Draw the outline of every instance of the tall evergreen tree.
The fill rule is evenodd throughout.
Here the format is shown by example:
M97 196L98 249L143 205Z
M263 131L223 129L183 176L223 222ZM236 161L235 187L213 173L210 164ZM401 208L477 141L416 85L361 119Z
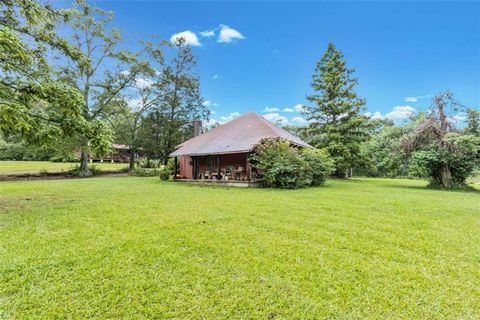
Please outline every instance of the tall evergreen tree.
M314 137L312 143L319 148L326 148L336 163L336 176L349 175L350 169L354 167L360 155L361 144L368 139L368 118L360 114L367 101L358 97L355 91L358 80L352 77L354 70L347 68L343 55L331 42L325 53L317 64L311 85L315 93L306 97L315 105L305 107L305 113L310 121L309 132Z

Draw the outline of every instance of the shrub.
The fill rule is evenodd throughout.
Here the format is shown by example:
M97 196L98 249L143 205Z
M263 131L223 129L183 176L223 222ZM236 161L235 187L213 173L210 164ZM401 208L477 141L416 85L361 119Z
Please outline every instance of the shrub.
M165 181L169 179L171 174L171 171L169 170L165 167L161 169L159 173L159 176L161 180Z
M141 168L160 168L161 165L159 160L153 160L146 158L148 159L143 159L138 161L138 166Z
M334 162L328 155L327 151L323 150L313 149L303 149L303 158L309 166L310 173L311 179L311 186L317 186L322 185L325 181L327 176L331 175L335 170L335 166Z
M296 148L290 146L288 142L278 138L268 138L263 140L255 149L254 155L252 156L251 163L254 168L262 177L261 181L263 185L267 187L284 188L292 189L304 187L310 185L321 185L325 180L326 176L333 171L333 163L328 157L324 151L312 150L305 150L301 152Z
M135 168L133 172L132 173L134 176L147 177L157 176L158 175L160 171L156 169L142 168Z
M36 161L40 161L49 160L53 153L52 149L46 148L42 148L34 146L29 145L24 142L14 143L8 143L4 141L0 138L0 160L15 160Z

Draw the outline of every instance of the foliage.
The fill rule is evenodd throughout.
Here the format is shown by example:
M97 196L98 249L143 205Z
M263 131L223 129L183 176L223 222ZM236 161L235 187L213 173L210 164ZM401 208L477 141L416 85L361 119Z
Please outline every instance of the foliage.
M34 161L37 160L49 160L55 152L51 149L47 148L43 148L36 146L31 145L23 141L16 143L8 143L0 138L0 160L30 160Z
M174 159L173 158L169 158L166 165L163 166L160 170L160 175L159 175L161 180L168 180L170 177L175 175L176 174L175 171Z
M262 177L261 181L263 185L267 187L284 188L288 189L299 188L311 185L320 185L324 183L326 176L330 174L334 168L333 163L324 150L305 150L301 152L296 148L291 146L287 141L277 138L265 138L256 147L250 161L254 170L256 170Z
M103 113L109 120L115 130L117 142L129 145L130 151L129 171L132 172L134 168L135 155L140 151L139 133L142 121L145 115L158 103L161 98L161 91L159 88L159 76L154 67L161 68L163 64L163 54L160 46L155 46L152 44L146 44L144 50L136 55L139 57L145 55L145 62L143 64L137 63L137 74L135 80L128 85L119 97L113 100L105 109Z
M161 180L165 181L169 179L170 179L171 173L171 171L165 167L161 169L159 173L159 176Z
M308 173L311 177L311 186L317 186L321 185L325 183L327 177L331 175L335 171L335 166L333 161L326 150L310 149L304 149L302 152L303 158L308 165Z
M408 172L408 162L407 157L401 145L401 140L406 133L411 129L411 124L407 125L399 126L388 120L370 120L372 129L370 135L371 139L363 144L361 150L361 157L362 161L356 167L357 173L375 177L388 177L407 176Z
M161 173L161 170L154 169L150 168L141 168L137 167L133 171L130 171L133 175L141 177L151 177L156 176Z
M70 14L68 10L59 10L32 0L12 1L8 0L0 2L0 129L3 133L11 135L21 135L24 140L41 146L54 145L55 141L72 136L83 129L83 116L81 112L83 98L75 87L58 79L49 63L51 56L64 60L83 61L82 54L57 34L55 29L58 22L70 20Z
M465 133L475 135L480 135L480 111L476 110L470 107L467 111L467 125L465 129Z
M50 319L152 319L156 318L195 319L269 319L333 318L354 319L477 319L480 314L478 299L478 257L480 242L477 192L447 192L425 189L424 181L376 179L328 180L327 187L289 190L196 187L178 183L165 183L156 178L115 177L57 181L50 183L37 181L0 183L0 244L0 311L8 319L31 319L40 317Z
M305 107L305 113L310 121L309 130L311 137L310 142L318 148L326 148L335 162L337 176L342 176L358 162L360 157L361 144L368 139L367 117L361 114L362 109L366 103L364 99L358 98L354 90L359 81L351 76L355 70L347 68L343 55L331 42L325 53L317 64L312 82L312 87L315 93L306 97L315 105Z
M159 99L155 101L153 108L141 130L141 147L148 150L157 155L166 164L169 158L169 154L174 151L176 146L187 139L192 137L193 130L192 125L193 120L198 119L208 119L209 113L207 107L203 104L203 100L200 93L200 82L195 70L197 61L190 47L185 45L185 40L181 38L173 44L168 45L168 53L170 58L166 60L164 65L159 75L155 85Z
M161 163L157 160L153 160L149 158L145 158L147 159L142 159L138 161L138 167L143 168L159 168L161 167Z
M410 134L403 141L403 146L407 153L412 155L412 173L428 179L432 186L447 188L454 188L464 186L467 177L471 175L479 159L478 151L480 139L478 136L458 133L448 115L448 110L457 111L461 106L454 98L452 93L447 91L439 94L433 99L433 106L422 123Z
M145 67L146 63L138 60L136 56L129 52L120 50L121 36L117 29L112 27L112 13L90 5L86 0L75 0L75 7L69 10L70 18L65 26L68 30L69 40L76 50L83 54L84 59L70 61L61 65L61 76L63 81L76 87L81 94L82 98L81 112L84 119L84 129L76 135L79 142L77 147L81 149L81 154L79 175L86 176L91 174L88 168L88 154L92 152L98 155L108 153L113 139L113 135L109 122L109 108L120 96L121 92L135 81L136 77Z
M434 143L428 145L419 150L414 152L411 159L411 174L429 180L432 187L445 187L442 172L446 164L450 168L451 174L451 180L449 188L461 188L466 186L465 183L466 179L473 174L475 167L480 164L480 137L472 135L462 135L455 133L451 133L446 136L444 141L449 146L446 148L440 148Z

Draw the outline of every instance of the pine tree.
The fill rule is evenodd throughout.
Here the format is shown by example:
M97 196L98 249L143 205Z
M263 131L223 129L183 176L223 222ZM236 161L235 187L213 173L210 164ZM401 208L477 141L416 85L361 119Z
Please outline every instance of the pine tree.
M354 69L348 69L342 53L336 49L335 45L330 43L325 53L317 64L311 85L315 93L306 97L315 105L305 107L305 113L310 121L309 132L315 137L313 143L318 148L326 148L336 163L336 176L351 176L351 169L359 159L360 155L361 144L368 140L367 117L361 114L366 101L358 97L354 89L359 81L352 77Z

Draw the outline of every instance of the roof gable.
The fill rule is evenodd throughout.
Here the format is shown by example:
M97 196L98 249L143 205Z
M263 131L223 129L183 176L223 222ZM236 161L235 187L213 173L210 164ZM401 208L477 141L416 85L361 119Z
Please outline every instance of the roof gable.
M177 150L170 154L170 156L193 155L224 154L250 152L263 138L269 138L278 137L286 140L293 144L303 147L311 147L310 145L283 129L276 126L254 112L250 112L241 116L207 132L184 142L177 146Z

